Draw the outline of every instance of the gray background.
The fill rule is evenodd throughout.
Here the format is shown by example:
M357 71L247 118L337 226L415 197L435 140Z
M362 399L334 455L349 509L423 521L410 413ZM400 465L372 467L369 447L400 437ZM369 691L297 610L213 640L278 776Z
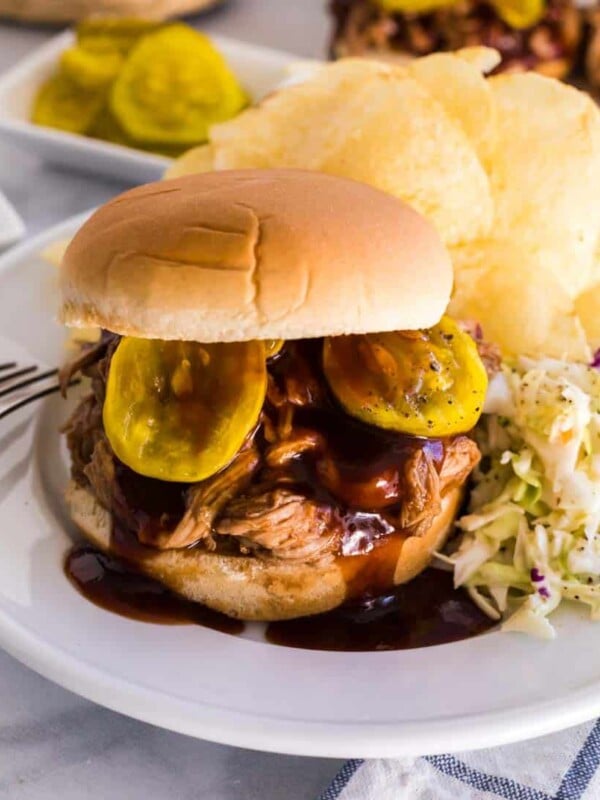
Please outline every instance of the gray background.
M139 723L91 704L51 684L0 652L0 796L17 800L107 800L156 800L166 798L209 800L290 800L315 798L327 784L341 762L264 754L205 743ZM30 235L81 211L93 207L125 189L127 185L58 169L0 142L0 186L25 220ZM286 50L302 56L323 56L328 29L323 0L234 0L192 21L204 30ZM0 72L13 64L19 57L46 41L55 31L0 23Z

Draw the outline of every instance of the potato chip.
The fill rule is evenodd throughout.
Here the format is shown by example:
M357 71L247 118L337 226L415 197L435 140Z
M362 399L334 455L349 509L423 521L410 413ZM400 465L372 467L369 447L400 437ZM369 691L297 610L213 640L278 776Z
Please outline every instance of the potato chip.
M522 250L534 253L543 273L552 272L571 297L575 297L589 284L596 246L600 235L600 207L597 196L600 183L600 111L587 95L561 83L533 73L493 77L489 81L497 106L497 143L490 174L496 210L494 229L496 237L514 240Z
M61 240L57 240L47 245L40 253L41 258L55 267L60 267L64 254L70 242L70 239L65 239Z
M173 161L173 162L166 170L163 176L164 179L174 178L192 174L207 172L212 170L214 157L211 144L204 144L186 151L183 155Z
M463 57L450 53L437 53L432 55L414 60L408 68L409 74L419 82L442 105L449 116L461 125L484 165L495 151L496 115L496 107L490 87L479 69ZM497 52L486 48L480 48L493 54Z
M276 88L278 89L305 82L307 80L312 78L326 66L325 62L314 59L303 59L292 62L285 67L284 72L284 77L279 83Z
M571 299L562 285L552 274L544 274L536 255L518 247L513 242L487 240L453 250L452 256L455 267L455 284L449 312L454 318L476 320L481 323L485 338L498 344L505 355L522 354L589 361L590 351L584 331Z
M575 299L575 309L580 319L590 344L593 350L600 348L600 282L587 289Z
M487 74L500 64L501 60L501 55L495 48L480 46L462 48L455 51L455 55L472 65L482 73Z
M597 245L592 266L589 283L590 286L600 284L600 240L599 238Z
M492 210L488 180L475 150L461 126L450 117L439 102L403 69L362 59L349 59L328 65L302 84L285 88L268 97L259 107L247 110L235 119L214 127L211 132L215 169L289 167L318 170L363 181L403 199L431 220L447 244L457 244L486 235L491 224Z
M485 81L481 73L495 68L499 54L488 48L469 48L453 54L437 54L417 60L404 68L367 60L348 59L309 73L301 84L283 88L237 118L212 129L211 146L190 151L167 172L171 176L209 169L284 166L319 170L364 181L407 201L432 221L451 248L455 269L455 292L449 310L455 315L480 320L487 338L499 343L507 355L524 353L588 361L590 346L600 347L600 212L595 195L600 182L600 111L584 93L534 74L497 76Z
M95 343L99 340L101 333L101 329L97 327L83 327L81 328L74 328L68 329L68 336L65 342L65 347L69 353L76 353L80 350L82 345Z

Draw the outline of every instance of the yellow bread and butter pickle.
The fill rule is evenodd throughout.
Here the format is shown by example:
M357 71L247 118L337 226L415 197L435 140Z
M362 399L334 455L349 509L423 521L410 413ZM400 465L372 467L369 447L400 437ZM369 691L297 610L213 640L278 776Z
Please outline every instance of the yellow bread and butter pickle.
M103 417L106 434L117 457L139 474L167 481L197 482L219 471L231 461L257 423L265 399L267 378L265 348L261 341L233 343L200 344L195 342L166 341L125 337L120 342L113 357L107 383Z
M475 341L449 318L445 316L439 324L428 330L380 333L335 337L328 337L325 341L323 356L324 373L334 394L347 413L366 423L389 430L419 436L447 436L467 432L474 427L481 414L488 382L485 367L479 357Z
M231 119L248 104L248 96L223 57L206 36L182 23L163 24L139 19L103 19L84 21L77 27L77 43L62 53L55 73L42 85L35 98L31 114L32 121L38 124L106 140L120 144L173 156L207 140L209 125Z
M518 29L523 29L531 27L537 24L544 14L546 5L544 0L492 0L492 5L501 19L513 28ZM423 14L457 5L460 0L375 0L375 3L385 11L393 13L418 14Z
M279 354L283 348L284 342L282 339L270 339L268 340L264 340L265 352L267 358L271 358Z
M119 344L111 363L103 413L105 430L113 450L123 463L142 475L168 481L195 482L215 474L231 461L257 424L266 394L267 381L266 360L280 354L285 342L273 340L212 344L124 337ZM324 373L334 395L346 412L365 423L383 429L420 436L449 436L472 429L481 415L488 378L473 339L446 317L433 329L325 338L323 349Z

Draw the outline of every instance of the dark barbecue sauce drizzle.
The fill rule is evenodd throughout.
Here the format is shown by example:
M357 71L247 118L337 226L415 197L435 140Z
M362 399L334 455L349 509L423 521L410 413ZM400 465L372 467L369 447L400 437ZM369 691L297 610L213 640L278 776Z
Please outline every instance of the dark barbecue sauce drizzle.
M382 596L348 604L325 614L294 620L270 623L267 628L266 638L271 643L291 647L318 650L341 651L366 651L395 650L425 647L453 642L483 633L495 624L477 608L463 591L454 589L451 574L437 569L428 569L411 581Z
M388 433L357 422L341 411L327 390L320 368L320 340L287 343L280 356L270 362L269 371L276 384L282 384L289 375L304 387L312 385L320 400L313 406L294 409L294 427L311 429L323 435L343 487L348 487L347 503L343 505L324 487L319 471L324 467L312 457L296 457L287 467L287 476L306 496L338 508L342 533L339 563L348 584L348 602L340 608L326 614L295 620L268 624L266 636L271 643L308 649L359 651L405 649L451 642L482 633L494 624L462 592L454 590L450 575L431 568L409 583L390 590L393 567L407 534L395 529L390 517L398 508L390 507L369 513L356 509L373 504L358 500L353 508L353 488L367 486L371 499L402 488L401 468L416 447L425 447L433 461L440 463L444 455L444 440L419 438ZM245 624L181 598L135 570L135 565L152 551L140 544L134 532L118 524L113 530L112 547L122 559L105 556L88 547L75 547L67 557L64 570L77 589L97 606L134 619L163 624L198 624L229 633L242 633ZM117 483L123 507L135 528L151 532L175 526L184 513L186 485L143 478L117 462ZM259 429L255 441L261 449L267 446Z
M290 378L302 387L309 387L307 392L315 402L311 405L294 408L294 428L314 431L321 435L326 443L326 457L310 455L292 459L287 468L288 475L302 494L324 504L338 509L341 532L340 555L352 557L368 553L395 536L405 537L404 532L396 531L394 518L401 504L403 482L402 471L409 457L418 449L425 449L434 463L441 464L444 456L444 442L440 439L426 439L384 431L355 420L342 410L330 392L321 367L322 339L288 342L280 355L270 363L269 372L275 383L281 386ZM333 482L337 486L334 494L330 488Z
M90 547L74 547L66 557L65 571L71 582L88 600L105 609L126 617L146 622L174 625L181 624L197 624L231 634L240 634L244 629L244 623L187 600L171 592L159 583L131 569L121 560L102 554Z
M450 573L428 569L412 581L383 596L350 603L329 613L288 621L271 623L267 626L266 639L273 644L315 650L360 651L395 650L424 647L453 642L485 632L494 624L468 598L463 592L454 590ZM158 583L127 567L123 561L102 554L89 546L72 548L65 561L65 571L71 582L84 597L101 608L135 620L167 625L196 624L230 634L241 634L245 628L244 623L177 596Z

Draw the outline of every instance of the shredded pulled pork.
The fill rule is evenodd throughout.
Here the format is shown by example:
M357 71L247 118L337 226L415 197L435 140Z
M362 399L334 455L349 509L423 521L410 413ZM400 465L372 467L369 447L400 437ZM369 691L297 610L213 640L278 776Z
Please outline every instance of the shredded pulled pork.
M260 457L255 447L251 448L241 452L229 466L215 476L192 486L188 491L187 499L188 503L184 516L173 532L162 532L159 536L140 537L143 543L166 549L185 548L202 541L209 550L217 549L212 533L215 520L227 504L246 488L260 463Z
M238 497L229 504L217 525L217 533L237 537L244 550L254 552L258 555L268 554L281 559L308 562L320 559L337 546L337 534L332 524L334 512L333 507L321 505L287 489L278 488L270 491L258 492Z
M98 341L92 344L84 344L79 354L62 368L59 373L59 382L63 396L66 395L67 388L72 378L79 372L89 377L94 377L98 371L102 372L103 366L107 371L110 358L118 343L120 337L103 331ZM108 361L104 361L108 355Z
M90 462L97 441L101 438L102 430L101 408L93 394L90 394L81 401L61 431L66 435L67 443L71 456L71 466L72 476L80 482L86 483L85 469Z
M500 371L501 363L501 353L499 347L495 344L484 339L482 328L478 321L470 320L461 320L459 323L462 329L470 335L476 343L479 355L483 363L490 378Z
M89 462L83 467L83 473L89 482L99 503L110 511L113 507L114 489L116 480L114 455L105 436L97 437Z
M403 500L399 517L400 527L411 529L414 534L418 535L425 532L433 519L441 510L441 501L446 492L461 485L480 460L480 452L474 441L465 436L459 436L454 439L446 449L441 469L438 473L432 458L425 449L415 450L406 462L404 472L405 485L408 489Z
M413 529L417 534L425 527L432 515L438 513L441 501L440 482L439 475L431 456L424 450L420 449L415 451L405 463L404 478L409 489L402 505L399 520L401 527Z
M479 462L481 455L476 443L467 436L460 436L455 438L446 450L439 477L442 494L463 484L466 478Z
M106 379L110 362L119 340L117 335L103 333L98 342L91 345L84 345L80 353L59 372L59 380L63 396L73 376L80 372L91 380L91 391L79 404L63 428L72 460L72 474L74 479L83 484L88 481L100 503L108 509L112 509L113 490L115 483L114 456L105 435L102 420L102 411L104 400Z
M288 438L269 446L265 453L265 461L268 466L274 468L285 466L301 455L311 452L323 451L326 446L323 436L316 431L306 429L296 429L292 435Z

